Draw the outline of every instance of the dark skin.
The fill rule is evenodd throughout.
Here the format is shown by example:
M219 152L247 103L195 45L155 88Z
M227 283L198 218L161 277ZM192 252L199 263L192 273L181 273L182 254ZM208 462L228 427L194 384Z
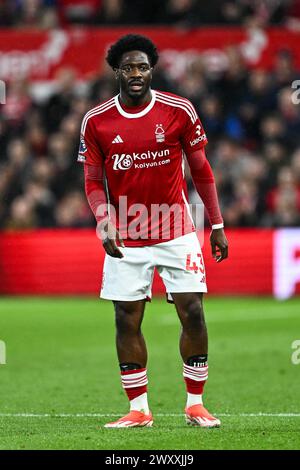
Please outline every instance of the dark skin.
M147 351L145 341L141 331L141 327L145 308L145 300L137 301L114 301L116 324L116 344L119 363L135 363L145 368L147 361ZM190 356L208 354L208 340L203 308L203 293L171 293L182 328L179 345L181 356L185 363ZM150 88L153 70L147 54L141 51L130 51L122 55L119 65L114 71L120 87L120 99L123 104L129 107L139 106L145 104L151 100L151 92ZM110 220L103 222L100 228L103 235L103 245L107 254L113 257L120 258L124 256L118 245L124 247L123 240ZM228 257L228 244L223 228L211 231L210 239L212 255L218 263Z
M138 51L131 51L127 53L124 53L119 64L119 68L115 69L115 75L120 87L120 98L122 103L127 107L143 105L151 100L151 92L150 87L152 79L152 75L153 69L150 64L148 56L144 52ZM138 85L142 85L139 88Z

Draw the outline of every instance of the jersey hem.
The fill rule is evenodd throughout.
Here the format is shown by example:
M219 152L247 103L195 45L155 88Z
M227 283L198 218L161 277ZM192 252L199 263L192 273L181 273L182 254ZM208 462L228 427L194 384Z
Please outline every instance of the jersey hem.
M166 239L159 239L155 240L149 239L141 240L143 239L137 240L129 240L123 239L123 240L125 247L138 247L151 246L159 244L168 242L181 237L187 235L196 231L194 227L191 227L191 229L175 237L171 237Z

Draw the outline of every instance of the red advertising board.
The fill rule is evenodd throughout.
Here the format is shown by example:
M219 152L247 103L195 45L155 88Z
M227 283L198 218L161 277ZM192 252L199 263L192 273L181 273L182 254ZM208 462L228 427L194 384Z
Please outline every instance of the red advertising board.
M94 231L89 229L77 230L43 230L15 233L0 233L0 294L11 295L17 294L36 295L81 295L85 294L98 295L100 288L104 251ZM300 293L300 229L265 230L251 229L233 229L226 231L230 248L228 260L218 264L212 259L209 242L209 232L205 233L205 241L203 249L207 275L208 289L211 294L226 295L269 295L273 294L279 298L286 298L296 293ZM153 287L153 294L161 294L165 292L162 282L156 275Z
M272 68L276 54L281 49L289 49L293 54L296 66L300 69L300 51L298 46L300 37L300 33L278 28L272 28L264 30L237 28L212 28L184 29L159 27L153 28L124 27L120 28L81 28L44 31L0 30L0 79L7 80L17 76L27 75L30 79L43 81L53 78L56 70L62 66L70 66L76 69L79 78L83 79L89 77L102 68L104 56L109 45L122 35L131 32L137 32L149 36L158 46L162 61L169 69L172 76L177 77L185 70L187 63L200 54L208 69L226 69L228 46L235 45L239 47L245 60L250 67Z

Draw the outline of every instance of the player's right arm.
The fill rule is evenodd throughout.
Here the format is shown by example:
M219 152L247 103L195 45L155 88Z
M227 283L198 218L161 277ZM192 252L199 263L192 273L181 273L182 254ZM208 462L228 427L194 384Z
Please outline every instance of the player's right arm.
M108 205L105 188L104 175L104 164L102 155L93 132L93 128L90 121L84 117L81 129L80 144L78 160L84 163L85 191L88 202L97 222L97 233L102 242L104 248L107 254L113 257L122 258L123 256L116 243L119 240L120 246L124 246L123 242L115 226L109 217Z
M95 216L97 223L97 233L102 242L104 248L107 254L113 257L121 258L124 256L117 246L116 241L117 239L122 247L124 245L119 233L109 217L106 193L104 184L103 167L100 165L90 165L84 162L85 188L85 193L91 209Z

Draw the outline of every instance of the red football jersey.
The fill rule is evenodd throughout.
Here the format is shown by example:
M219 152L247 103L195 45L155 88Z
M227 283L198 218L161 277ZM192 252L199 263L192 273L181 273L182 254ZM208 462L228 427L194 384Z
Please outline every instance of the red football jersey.
M111 215L124 241L125 246L143 246L167 241L190 232L194 229L186 194L186 186L184 176L184 153L188 154L206 145L207 139L202 125L192 104L186 99L170 93L151 90L152 98L146 105L135 108L128 108L121 104L118 95L94 108L86 114L82 122L80 147L78 161L93 165L104 165L108 202L115 214Z

